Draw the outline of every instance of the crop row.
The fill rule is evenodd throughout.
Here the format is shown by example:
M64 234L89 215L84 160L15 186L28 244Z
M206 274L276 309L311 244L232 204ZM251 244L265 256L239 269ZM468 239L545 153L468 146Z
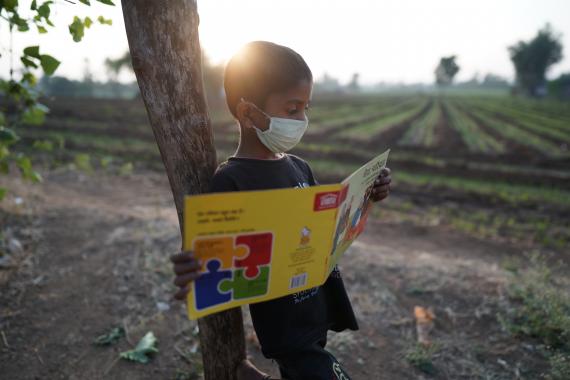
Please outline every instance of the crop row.
M463 141L467 146L469 150L473 152L492 153L503 153L505 150L503 143L499 141L481 129L476 122L463 112L460 111L455 105L448 101L443 103L443 106L448 118L449 127L456 129L459 133Z
M402 138L398 141L398 145L407 146L416 146L433 147L436 143L434 134L437 123L441 121L442 115L441 104L436 99L432 104L428 112L426 112L423 116L412 122L410 126Z

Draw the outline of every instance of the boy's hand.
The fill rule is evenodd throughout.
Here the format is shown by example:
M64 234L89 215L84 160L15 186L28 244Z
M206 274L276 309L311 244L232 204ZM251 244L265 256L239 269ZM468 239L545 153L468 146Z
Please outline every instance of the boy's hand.
M193 251L183 251L171 256L170 259L173 264L173 269L176 275L174 282L174 284L180 288L173 297L178 300L184 300L189 290L189 284L200 276L200 272L201 264L200 260L195 257Z
M391 179L391 171L388 167L384 167L381 171L378 177L375 181L370 199L374 202L381 201L389 195Z

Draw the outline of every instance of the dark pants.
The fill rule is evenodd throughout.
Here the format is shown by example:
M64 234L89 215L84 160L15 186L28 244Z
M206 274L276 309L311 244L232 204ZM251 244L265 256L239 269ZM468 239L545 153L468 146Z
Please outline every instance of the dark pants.
M290 354L274 358L278 365L282 378L289 380L350 380L350 377L334 356L324 348L326 344L326 335L323 339Z

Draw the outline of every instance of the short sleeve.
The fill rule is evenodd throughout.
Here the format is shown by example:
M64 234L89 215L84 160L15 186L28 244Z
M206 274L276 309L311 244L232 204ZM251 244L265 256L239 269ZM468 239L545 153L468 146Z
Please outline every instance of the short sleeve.
M210 183L209 192L215 193L216 192L225 192L238 191L238 188L234 180L223 170L218 170L211 179Z
M319 185L319 183L315 177L313 172L309 164L305 162L306 164L309 175L309 184L312 186Z
M303 172L307 177L308 182L310 186L312 186L319 185L318 181L317 181L311 168L307 161L295 155L291 154L289 154L289 156L299 169L303 171Z

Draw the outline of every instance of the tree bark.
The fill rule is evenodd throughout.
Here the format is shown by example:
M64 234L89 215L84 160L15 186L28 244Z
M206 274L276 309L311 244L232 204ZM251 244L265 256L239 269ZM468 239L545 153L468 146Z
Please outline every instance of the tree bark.
M159 148L173 194L182 233L184 195L206 192L216 165L216 157L211 126L203 89L201 65L201 53L198 35L199 18L196 1L186 0L168 2L152 0L122 0L122 8L133 67L153 132ZM234 309L199 319L200 339L206 380L234 380L236 376L235 368L245 357L245 343L241 308Z

